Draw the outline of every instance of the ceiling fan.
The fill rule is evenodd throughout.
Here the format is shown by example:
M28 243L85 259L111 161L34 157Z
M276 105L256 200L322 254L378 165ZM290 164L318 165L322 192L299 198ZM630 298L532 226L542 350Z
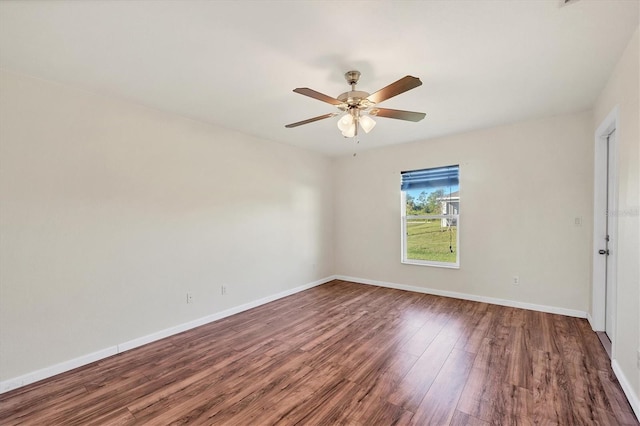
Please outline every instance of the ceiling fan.
M326 114L286 125L285 128L292 128L339 115L345 113L338 121L337 125L344 137L350 138L356 136L360 126L367 134L377 124L370 116L398 119L416 122L422 120L426 114L418 112L382 108L378 108L376 104L422 85L421 79L408 75L372 94L362 91L354 90L361 74L359 71L352 70L345 73L345 79L351 87L350 91L343 93L336 98L331 97L309 88L297 88L292 91L336 106L342 112L335 112Z

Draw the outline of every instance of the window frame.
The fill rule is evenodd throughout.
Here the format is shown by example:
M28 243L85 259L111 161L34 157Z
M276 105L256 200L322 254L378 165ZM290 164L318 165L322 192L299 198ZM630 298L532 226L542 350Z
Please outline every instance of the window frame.
M401 263L411 265L439 267L439 268L460 269L460 232L461 228L460 217L460 209L458 204L458 214L420 215L406 215L406 190L401 190ZM456 262L451 262L431 261L427 260L413 259L408 258L407 249L407 219L436 219L440 220L445 219L456 220ZM441 167L432 167L428 169L437 169ZM461 171L458 168L458 179ZM443 165L443 168L448 167Z

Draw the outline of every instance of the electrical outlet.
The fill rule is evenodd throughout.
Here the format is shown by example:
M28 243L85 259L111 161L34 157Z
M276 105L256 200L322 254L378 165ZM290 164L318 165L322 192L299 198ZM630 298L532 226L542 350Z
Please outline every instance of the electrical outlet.
M227 285L225 284L224 283L221 287L221 295L226 295L227 293Z
M512 280L513 285L519 285L520 282L519 277L520 276L515 275L517 276L513 276L513 282Z
M193 294L189 292L187 292L186 301L187 304L192 304L193 302Z

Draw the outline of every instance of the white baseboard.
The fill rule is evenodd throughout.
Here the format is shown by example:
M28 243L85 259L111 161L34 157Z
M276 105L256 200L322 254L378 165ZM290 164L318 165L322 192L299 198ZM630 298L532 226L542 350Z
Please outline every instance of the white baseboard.
M108 357L117 354L117 346L113 346L63 362L11 379L0 382L0 394L57 375Z
M637 419L640 420L640 399L638 395L634 390L626 376L623 372L618 362L614 359L612 362L612 368L634 412Z
M476 295L415 286L393 283L362 278L337 275L335 279L365 284L416 292L473 301L481 302L498 305L525 309L568 316L582 318L586 318L588 314L584 311L576 310L558 307L534 304L523 302Z
M0 394L10 391L88 364L167 337L183 332L208 323L248 310L279 299L314 287L328 282L335 279L334 275L272 295L253 301L182 324L172 327L113 346L60 363L14 378L0 382Z
M600 331L595 329L591 314L588 312L587 311L586 318L590 325L593 331Z

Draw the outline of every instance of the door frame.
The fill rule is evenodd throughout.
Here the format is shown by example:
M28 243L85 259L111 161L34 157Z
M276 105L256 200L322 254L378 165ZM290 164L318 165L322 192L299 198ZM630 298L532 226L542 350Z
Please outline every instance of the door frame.
M607 136L615 129L615 136L614 143L609 146L609 155L612 160L609 169L609 205L618 206L617 176L618 152L616 140L620 140L619 109L617 105L608 115L598 127L595 133L594 160L594 197L592 259L592 310L589 320L594 331L605 331L606 298L605 270L605 258L597 252L603 247L603 240L605 236L605 223L607 219L607 211L601 208L606 204L607 194ZM617 305L617 261L617 218L615 212L609 212L609 221L610 249L612 253L609 260L612 282L607 284L612 285L613 305ZM615 346L616 319L614 314L612 326L613 333L612 340L612 358L615 358Z

